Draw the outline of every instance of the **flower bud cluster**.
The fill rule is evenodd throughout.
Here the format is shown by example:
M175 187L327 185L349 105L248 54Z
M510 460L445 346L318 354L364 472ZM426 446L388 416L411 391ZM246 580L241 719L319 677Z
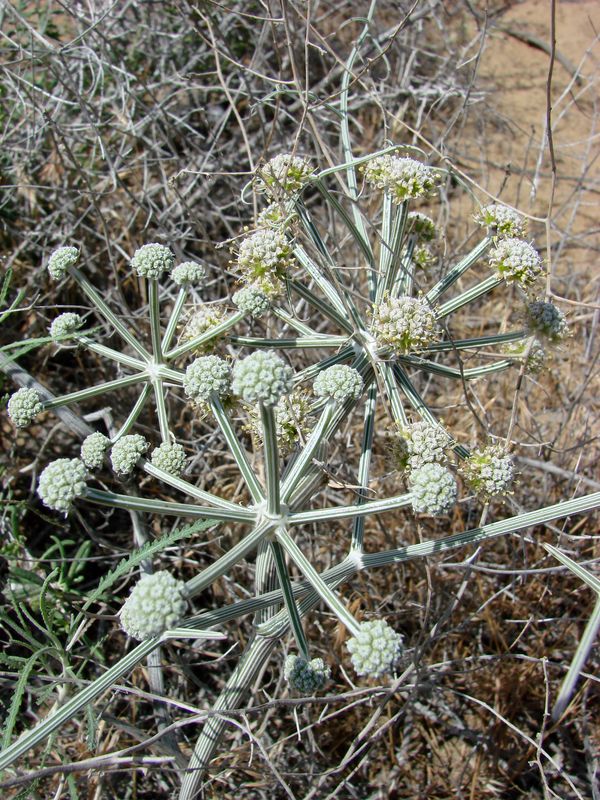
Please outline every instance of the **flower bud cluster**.
M323 688L330 678L331 670L320 657L307 661L302 657L295 655L289 655L286 659L284 666L284 677L291 687L303 695L311 695Z
M189 317L186 322L180 337L180 344L188 343L206 333L224 321L225 311L221 306L213 304L206 304L197 307ZM202 353L214 349L219 336L210 339L192 350L195 352Z
M122 475L126 475L132 472L139 458L148 450L149 444L142 435L136 434L131 434L124 436L113 445L110 455L112 466L116 473Z
M398 437L399 441L394 443L393 453L396 457L397 466L401 469L412 471L419 469L425 464L430 463L444 464L447 460L445 452L451 442L450 438L444 429L427 421L421 421L412 424L402 429Z
M423 242L431 242L437 238L437 229L433 220L427 215L421 212L413 211L408 214L407 221L407 232L416 236L418 241Z
M151 461L152 465L176 477L180 476L186 464L186 455L183 447L180 443L163 442L151 452Z
M100 432L94 432L85 438L81 446L80 456L85 465L90 469L97 469L102 466L105 454L111 443L109 438Z
M264 191L272 195L297 193L305 184L309 182L314 172L307 158L288 154L281 154L276 156L259 168L254 187L259 191Z
M39 413L43 411L43 406L41 398L37 391L31 388L22 387L18 390L10 397L7 407L8 414L14 424L18 428L25 427L31 423Z
M138 276L153 279L159 278L163 272L169 272L173 269L174 263L174 255L168 247L157 243L150 243L144 245L136 250L130 262L131 266Z
M41 473L38 484L37 492L44 505L53 510L60 511L67 513L70 509L74 500L85 492L86 486L86 468L84 463L79 459L60 458L50 463Z
M371 329L380 347L389 346L398 355L425 348L435 339L438 331L435 315L425 300L408 296L398 298L388 297L374 307Z
M398 204L407 200L427 196L436 188L436 176L434 170L420 162L410 158L403 158L395 155L387 154L373 159L362 168L365 177L365 181L374 187L388 192L393 202Z
M409 478L409 487L411 492L413 510L417 513L422 513L434 516L438 516L448 513L456 503L457 495L457 487L456 480L448 469L438 463L427 463L411 472Z
M532 245L518 238L511 237L500 240L490 255L489 263L507 283L516 283L525 288L531 286L542 272L543 267L540 255Z
M237 266L240 273L250 283L257 283L267 295L279 294L281 290L281 281L292 261L291 246L282 231L270 228L261 228L243 239L240 245L237 258Z
M534 333L543 336L553 343L557 343L562 341L568 337L569 333L569 328L564 314L552 302L535 301L528 304L526 311L529 330Z
M256 219L256 228L273 228L282 230L297 220L297 214L293 208L287 208L287 205L280 202L273 202L268 205L259 212Z
M212 395L222 398L229 394L231 386L231 368L226 361L215 355L211 355L198 358L187 367L183 381L183 387L187 396L196 403L207 403Z
M236 363L233 370L232 391L245 402L250 404L259 402L267 406L275 406L281 397L291 392L293 384L293 376L292 369L273 351L257 351Z
M361 623L359 633L348 641L347 647L351 655L351 661L358 676L378 677L392 671L403 653L402 636L393 630L385 620L378 619Z
M274 407L275 427L275 433L280 454L285 455L289 454L303 438L307 436L311 429L309 415L311 404L309 398L305 392L300 390L295 390L290 395L281 397ZM247 409L248 417L248 423L246 427L257 441L262 443L263 439L262 423L258 409L255 405L249 405Z
M463 465L461 471L468 485L485 501L508 494L514 480L515 468L513 460L498 446L490 446L485 448L474 451Z
M238 308L242 312L252 317L257 318L266 313L270 306L270 302L268 297L260 287L255 285L248 285L235 292L232 298L233 302Z
M58 281L64 277L69 267L73 266L77 263L79 256L79 250L75 247L65 246L59 248L52 253L47 264L47 268L51 278Z
M526 234L526 223L523 217L513 210L500 204L492 204L482 208L475 216L475 221L481 225L487 227L492 235L499 237L523 238Z
M195 262L188 261L178 265L171 271L171 278L176 285L181 287L201 284L205 280L206 274L205 267Z
M184 582L176 580L171 574L165 571L160 571L156 573L144 575L133 588L120 613L121 626L127 634L138 640L143 640L159 636L179 623L184 615L187 605L183 593L185 586Z
M73 334L81 328L83 324L83 319L79 314L71 312L65 312L54 319L49 328L49 334L54 340L59 340L66 336Z
M318 374L314 382L313 387L315 394L320 397L341 404L350 399L356 400L361 395L363 388L363 380L359 372L355 369L349 366L337 364L324 370Z

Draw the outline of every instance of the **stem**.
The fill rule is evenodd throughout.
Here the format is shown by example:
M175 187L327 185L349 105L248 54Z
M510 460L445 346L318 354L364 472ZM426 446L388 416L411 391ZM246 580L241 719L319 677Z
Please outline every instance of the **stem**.
M285 603L290 619L290 623L293 630L295 639L302 656L306 661L310 660L309 649L296 603L285 559L285 553L279 541L275 540L270 543L272 550L280 586L282 591Z
M471 266L492 246L493 239L489 237L483 240L435 285L424 297L431 305L460 278L466 271Z
M164 353L165 360L171 361L197 348L222 334L232 327L244 318L244 312L238 311L228 318L206 331L202 334L179 346L169 351Z
M167 351L169 347L179 321L183 307L187 294L187 289L183 286L179 291L169 318L169 321L163 337L161 349L161 354L163 354Z
M379 513L383 513L410 505L412 498L411 493L407 493L380 500L367 502L362 505L341 506L332 508L327 508L291 513L289 517L289 523L294 525L331 520L337 520Z
M492 275L472 288L464 292L437 309L435 313L436 320L440 320L498 286L503 283L504 279L500 276Z
M260 403L259 407L261 419L263 436L263 446L266 482L267 494L267 514L275 516L281 513L279 460L275 414L273 407Z
M152 348L155 363L162 363L162 348L161 341L160 318L159 293L158 281L155 277L148 280L149 296L149 310Z
M44 401L43 406L45 410L50 410L91 398L109 392L147 381L148 377L146 373L139 373L134 375L126 376L101 384L54 398L53 400Z
M215 396L210 399L210 406L221 431L225 438L239 470L250 492L254 503L259 504L264 500L265 496L264 492L249 462L245 451L242 447L237 437L227 414L220 399Z
M358 473L358 480L361 487L357 498L356 505L363 505L368 495L370 469L375 422L376 403L378 390L375 383L370 386L364 414L364 422L362 443ZM351 542L351 551L362 551L364 535L364 516L359 516L354 519Z

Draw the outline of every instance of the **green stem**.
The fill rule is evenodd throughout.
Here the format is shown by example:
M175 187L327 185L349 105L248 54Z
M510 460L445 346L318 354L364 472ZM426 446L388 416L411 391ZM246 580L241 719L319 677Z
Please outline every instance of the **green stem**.
M267 495L267 513L272 516L281 514L280 481L279 461L275 413L273 407L260 403L259 407L262 426L264 459Z
M431 306L445 292L480 258L484 255L491 246L493 242L492 238L485 238L435 285L426 295L425 298Z
M303 657L306 661L310 660L309 648L303 628L302 623L295 600L293 591L285 559L285 553L279 541L275 540L270 543L274 559L280 586L289 616L291 625L297 645Z
M139 373L134 375L126 376L101 384L54 398L53 400L44 401L43 406L45 410L50 410L82 401L106 393L147 381L148 377L143 373Z
M210 399L210 406L219 427L225 438L239 470L250 492L254 503L259 504L264 500L265 496L264 492L248 460L247 454L241 445L232 426L231 422L219 398L215 396Z
M444 304L435 311L435 316L438 321L459 309L503 283L504 279L499 276L493 275Z
M176 330L177 325L180 319L184 303L187 295L187 291L186 287L182 287L179 291L172 310L170 314L168 323L162 341L161 354L164 354L168 349Z
M202 334L179 346L165 353L164 358L169 361L174 360L187 353L203 345L224 333L244 318L245 314L241 311L237 311L232 316L213 326Z

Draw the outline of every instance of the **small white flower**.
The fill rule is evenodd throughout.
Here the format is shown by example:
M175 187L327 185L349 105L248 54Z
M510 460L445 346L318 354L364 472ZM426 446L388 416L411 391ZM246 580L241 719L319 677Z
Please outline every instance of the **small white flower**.
M533 284L543 269L542 261L536 249L530 244L520 239L511 237L500 240L490 255L489 263L507 283L517 283L525 289Z
M24 387L18 390L10 397L7 407L8 414L15 426L19 428L25 427L30 424L43 409L42 399L36 390Z
M351 661L358 676L378 677L392 671L403 653L402 636L393 630L385 620L378 619L361 623L359 633L348 641L347 647L351 655Z
M235 292L232 298L234 304L244 313L255 318L262 316L270 308L270 302L268 297L262 289L258 286L248 285Z
M208 401L212 395L222 398L229 394L231 386L231 368L227 362L215 355L211 355L198 358L187 367L183 381L183 387L186 394L193 402L204 403Z
M411 492L413 510L417 513L423 513L436 516L448 513L456 503L457 495L457 482L447 468L435 463L427 463L410 473L409 480L409 487Z
M569 335L569 328L565 316L552 302L535 301L528 304L526 311L529 330L548 339L551 343L557 343L566 339Z
M196 307L191 315L187 319L183 330L180 337L180 343L183 344L189 342L214 328L224 320L225 312L222 307L214 304L205 304ZM220 337L217 336L212 338L195 348L193 348L193 352L201 353L213 350Z
M311 695L323 688L330 678L331 670L321 658L315 658L308 662L303 658L297 655L289 655L286 659L284 666L284 678L287 680L291 687L303 695Z
M169 572L160 571L155 573L144 575L133 588L120 613L121 626L127 634L138 640L143 640L159 636L167 630L175 628L184 616L187 604L184 596L185 582L176 580Z
M297 219L297 213L291 208L288 209L282 202L273 202L260 211L256 219L256 228L278 228L283 229Z
M79 251L76 247L66 246L59 248L52 253L48 261L47 266L48 271L52 279L59 280L65 276L68 268L75 265L79 257Z
M244 402L251 404L259 402L269 406L275 406L282 396L290 393L293 385L292 376L292 369L273 351L257 351L238 362L234 365L232 389Z
M73 334L81 328L83 324L83 319L79 314L71 312L65 312L54 319L50 326L49 331L50 336L54 339L61 339L66 336Z
M406 296L397 298L389 297L374 307L371 329L380 347L389 346L396 354L400 355L424 348L436 338L438 331L435 315L425 300Z
M201 265L191 261L181 263L174 268L171 273L171 278L176 285L181 286L197 285L202 283L206 276L205 268Z
M461 471L467 483L483 500L488 501L494 497L504 496L509 493L515 474L515 468L513 460L498 446L491 446L481 449L475 450L464 464Z
M170 272L174 265L174 255L168 247L157 243L150 243L144 245L136 250L131 260L131 266L138 276L153 279L159 278L163 272Z
M504 237L523 238L526 234L526 223L524 218L516 212L509 208L500 204L493 204L483 207L475 217L475 221L489 229L491 234L500 237Z
M335 401L336 403L343 404L348 398L357 399L360 395L363 389L363 381L359 372L355 369L349 366L343 365L334 365L324 370L318 374L314 382L313 387L315 394L320 397Z
M249 282L258 284L266 294L270 295L279 293L280 282L285 276L287 270L291 263L291 248L285 236L281 231L268 228L262 228L243 239L239 247L237 259L237 266L240 272Z
M82 460L89 469L96 469L101 467L106 452L110 445L110 439L100 432L94 432L85 438L82 444L80 454Z
M417 211L413 211L408 214L407 221L407 232L415 235L420 242L430 242L437 238L437 229L433 220L427 215Z
M362 167L366 182L377 188L388 192L393 202L398 204L407 200L427 196L436 188L436 176L433 170L420 162L410 158L405 158L390 154L386 154L375 158Z
M138 460L147 450L149 445L143 436L136 434L131 434L124 436L113 445L110 456L112 465L115 472L121 475L126 475L132 472Z
M258 169L255 181L255 186L258 191L264 191L272 195L280 193L287 194L297 193L311 178L314 172L308 160L304 157L287 154L279 154Z
M275 425L275 432L280 454L285 455L291 452L303 437L307 436L311 428L309 417L311 402L305 391L301 390L295 390L289 395L281 397L274 407ZM260 444L264 441L262 425L259 409L254 405L247 405L248 423L246 427Z
M163 442L151 452L151 463L156 467L176 477L180 476L185 466L187 458L183 446L178 443Z
M61 458L50 463L42 472L39 479L37 491L39 497L48 508L59 511L68 512L74 500L85 492L86 486L86 467L80 459Z
M399 449L398 454L402 454L398 466L403 469L415 470L427 463L433 463L444 464L447 460L445 452L451 442L449 435L440 427L424 420L401 429L400 437L403 441L403 445Z

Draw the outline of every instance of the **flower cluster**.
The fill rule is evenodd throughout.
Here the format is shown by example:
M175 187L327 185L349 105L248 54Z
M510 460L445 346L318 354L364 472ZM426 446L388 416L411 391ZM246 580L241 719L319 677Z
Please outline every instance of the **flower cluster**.
M375 187L388 192L393 202L398 204L407 200L427 196L434 190L436 183L435 172L429 167L420 162L410 158L404 158L389 154L374 158L362 168L365 177L365 181Z
M59 340L76 332L83 326L83 319L79 314L71 312L65 312L54 319L49 328L49 334L54 340Z
M568 337L569 333L569 328L564 314L551 302L535 301L528 304L526 309L528 328L534 333L543 336L553 343L558 343Z
M182 618L186 609L186 601L183 594L185 586L184 582L176 580L171 574L165 571L160 571L155 573L144 575L133 588L127 600L120 611L120 619L122 627L127 634L138 640L143 640L162 635L166 631L176 626Z
M341 404L350 398L355 400L361 395L363 388L363 381L359 372L355 369L349 366L343 365L335 365L326 369L319 373L314 382L313 387L315 394L320 397Z
M436 463L427 463L411 472L409 478L409 486L412 497L412 504L414 512L437 516L448 513L456 503L457 495L457 485L455 479L448 469Z
M147 451L149 444L142 435L136 434L131 434L124 436L113 445L110 455L112 466L116 473L122 475L126 475L132 472L139 458Z
M514 463L510 456L506 455L500 446L491 446L481 449L475 450L470 456L462 467L461 471L468 485L485 501L507 494L513 482L515 473Z
M303 437L307 436L311 428L309 419L310 403L308 395L303 390L295 390L290 395L281 397L274 407L275 430L279 451L282 455L287 455L296 447ZM260 443L263 439L263 433L260 415L255 405L247 405L248 421L246 428Z
M267 406L275 406L283 395L289 394L292 388L292 369L273 351L257 351L236 363L233 370L232 391L245 402L250 404L259 402Z
M168 247L157 243L150 243L144 245L136 250L130 262L131 266L138 276L153 279L159 278L163 272L169 272L173 269L174 263L174 255Z
M351 661L358 676L378 677L392 671L403 653L402 636L396 632L383 620L374 620L361 623L359 633L348 641L347 647L351 655Z
M254 187L259 191L265 191L272 195L279 193L290 194L296 193L312 178L313 170L307 158L288 154L281 154L276 156L259 168Z
M293 208L288 208L280 202L273 202L268 205L259 212L256 219L256 228L277 228L282 229L297 220L297 215Z
M249 283L257 283L268 296L280 294L281 289L281 281L291 263L291 248L285 236L281 231L269 228L262 228L248 236L240 243L237 259L237 266L240 274L246 278Z
M205 267L197 263L189 261L181 263L174 268L171 273L171 277L174 283L181 287L201 284L204 280L206 276L206 272Z
M534 337L524 341L510 343L504 347L504 354L513 359L521 361L525 361L525 367L526 371L532 374L539 374L545 366L548 360L548 355L540 342Z
M194 311L189 317L186 322L180 337L180 344L186 344L206 333L224 321L225 311L221 306L213 304L205 304L196 307ZM195 348L195 352L201 353L213 349L216 341L219 337L214 337Z
M222 398L229 394L231 383L231 369L228 363L216 355L211 355L198 358L187 367L183 381L183 387L187 396L196 403L207 403L212 395Z
M73 266L77 263L79 256L79 250L75 247L65 246L59 248L52 253L47 264L47 269L52 279L59 280L64 277L69 267Z
M269 298L259 286L248 285L235 292L232 298L233 302L238 308L242 312L251 316L257 318L266 313L270 306Z
M106 452L110 445L110 439L100 432L94 432L85 438L81 445L80 456L85 465L90 469L96 469L101 467Z
M433 241L437 236L437 229L433 220L427 215L417 211L413 211L408 214L407 221L407 232L416 236L418 241L425 242Z
M500 240L490 255L489 263L507 283L517 283L524 288L531 286L542 272L542 260L536 249L530 244L518 238L511 237Z
M42 399L36 390L24 387L16 391L10 398L8 402L7 409L9 416L16 427L20 428L25 427L30 424L43 409Z
M413 471L428 463L444 464L446 460L445 450L450 444L450 438L446 431L440 426L434 425L426 421L421 421L403 428L393 444L393 452L397 466L401 469Z
M526 234L526 224L524 218L513 210L500 204L492 204L482 208L475 216L475 221L488 228L493 235L501 237L523 238Z
M401 355L416 350L426 348L435 338L438 329L434 314L425 300L408 296L404 296L399 298L389 297L374 307L371 329L380 347L389 346L396 354Z
M316 658L309 661L297 655L289 655L286 659L284 666L284 677L291 687L303 695L311 695L323 688L329 679L331 673L330 669L321 658Z
M60 458L50 463L42 472L39 479L37 490L38 495L44 504L50 509L67 513L70 509L74 500L85 492L86 486L86 468L84 463L79 459Z
M183 447L180 443L163 442L151 452L151 461L152 465L176 477L180 476L186 464L186 455Z

